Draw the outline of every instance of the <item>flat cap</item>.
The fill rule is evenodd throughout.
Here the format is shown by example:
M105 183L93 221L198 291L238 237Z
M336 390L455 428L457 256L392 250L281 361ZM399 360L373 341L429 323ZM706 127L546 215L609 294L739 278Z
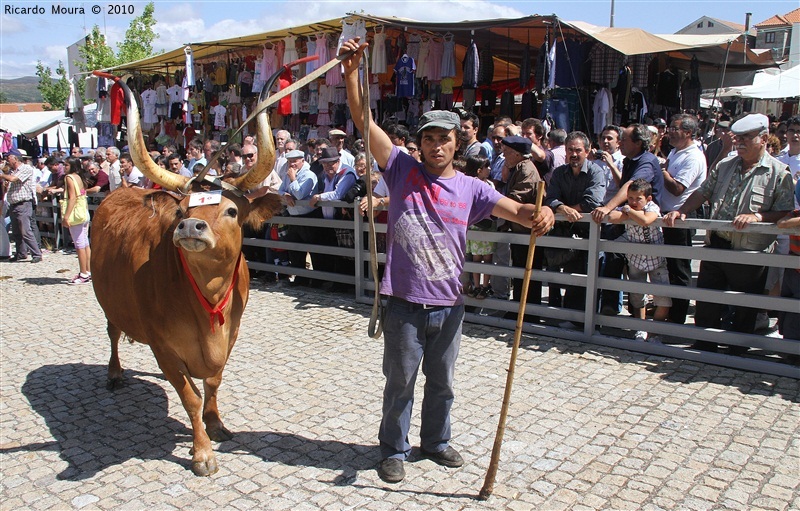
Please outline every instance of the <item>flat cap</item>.
M507 136L502 139L501 143L506 146L518 152L523 155L523 157L529 158L530 156L532 144L530 139L520 136Z
M460 117L454 112L439 110L432 110L425 113L420 117L418 125L418 132L419 132L432 128L441 128L449 130L455 129L459 129L461 125Z
M305 155L303 151L295 149L288 152L283 156L287 159L301 159L305 157Z
M346 132L343 131L338 129L333 129L329 131L329 136L333 137L334 136L346 137L347 136Z
M769 120L767 116L763 114L749 114L731 124L731 130L735 135L740 135L755 131L760 131L767 130L769 126Z

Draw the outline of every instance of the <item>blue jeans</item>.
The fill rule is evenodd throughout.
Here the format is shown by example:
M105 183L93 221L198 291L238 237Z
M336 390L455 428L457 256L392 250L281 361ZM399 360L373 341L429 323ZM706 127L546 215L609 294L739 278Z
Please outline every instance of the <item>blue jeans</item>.
M439 452L447 447L451 436L450 411L454 398L453 384L455 363L459 350L464 312L464 305L427 307L390 296L387 306L384 325L384 348L383 371L386 378L383 405L383 415L379 432L380 450L383 458L393 457L406 460L412 449L408 439L414 396L414 388L420 365L426 378L421 417L421 447L428 452Z

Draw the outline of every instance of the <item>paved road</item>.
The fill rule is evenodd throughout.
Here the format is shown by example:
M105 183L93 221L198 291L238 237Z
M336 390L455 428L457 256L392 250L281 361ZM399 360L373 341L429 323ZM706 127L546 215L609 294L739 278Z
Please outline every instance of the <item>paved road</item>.
M221 470L210 478L196 478L189 470L191 437L185 413L170 385L163 379L147 346L125 344L120 347L127 385L112 393L104 388L108 350L103 317L90 286L65 286L77 267L75 256L52 254L42 264L0 263L1 394L0 407L0 509L284 509L288 510L637 509L800 509L800 392L797 381L548 338L523 337L495 492L487 502L475 500L489 463L504 387L512 333L479 326L466 326L457 372L457 395L454 410L454 443L468 461L462 469L446 469L426 460L408 462L406 480L392 487L379 480L374 469L379 459L376 440L381 400L381 343L366 336L369 308L352 302L350 296L313 290L254 285L240 336L220 391L220 409L235 439L215 445ZM418 441L419 416L415 413L411 441Z

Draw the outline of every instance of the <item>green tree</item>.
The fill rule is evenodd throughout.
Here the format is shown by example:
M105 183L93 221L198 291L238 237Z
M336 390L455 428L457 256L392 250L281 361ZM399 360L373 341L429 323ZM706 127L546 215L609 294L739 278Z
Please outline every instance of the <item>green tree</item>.
M102 69L114 66L119 62L112 49L107 45L105 37L101 32L99 26L95 25L90 34L86 36L84 45L79 48L79 53L83 60L78 63L82 71L90 71Z
M154 30L156 22L154 15L154 3L150 2L144 8L142 14L132 20L122 42L118 44L118 50L116 54L107 42L98 25L94 26L91 32L86 38L86 44L79 49L83 61L78 63L82 71L90 71L107 68L149 57L154 54L152 42L158 37Z
M50 66L44 66L41 61L37 61L36 74L39 79L37 87L40 92L45 103L44 109L49 110L57 110L64 109L70 92L70 84L67 78L67 72L60 60L55 71L60 78L54 79Z
M1 91L0 92L0 104L4 104L8 102L8 98L5 92Z
M156 20L154 16L154 3L150 2L144 8L142 14L132 20L122 43L118 45L117 59L120 64L140 60L154 55L152 43L158 37L153 28L156 24Z

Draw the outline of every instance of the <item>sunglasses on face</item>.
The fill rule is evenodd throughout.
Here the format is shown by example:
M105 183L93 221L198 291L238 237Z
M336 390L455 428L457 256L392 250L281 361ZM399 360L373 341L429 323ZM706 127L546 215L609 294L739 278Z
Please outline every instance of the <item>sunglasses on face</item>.
M245 158L250 159L254 157L255 157L256 153L246 153L242 155Z

